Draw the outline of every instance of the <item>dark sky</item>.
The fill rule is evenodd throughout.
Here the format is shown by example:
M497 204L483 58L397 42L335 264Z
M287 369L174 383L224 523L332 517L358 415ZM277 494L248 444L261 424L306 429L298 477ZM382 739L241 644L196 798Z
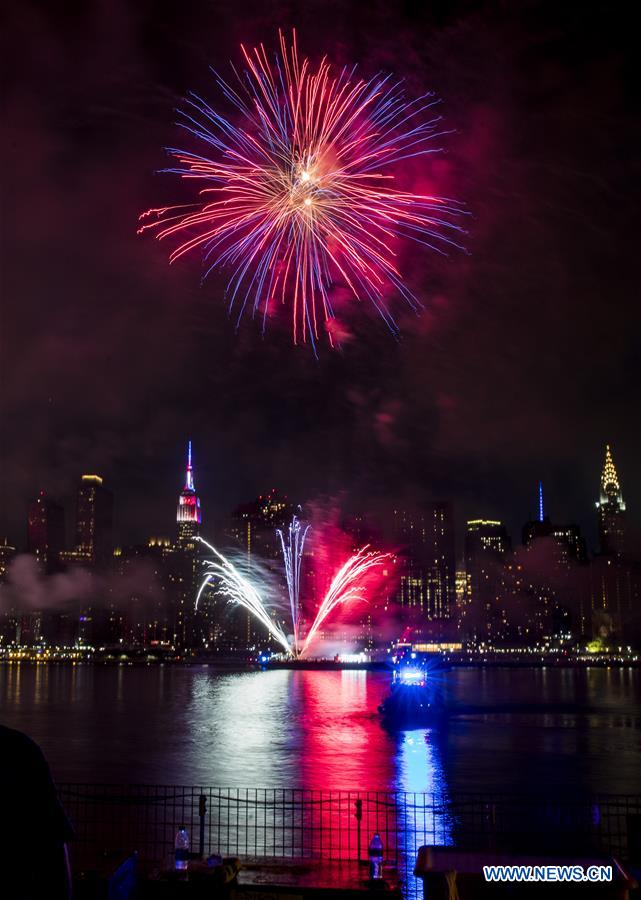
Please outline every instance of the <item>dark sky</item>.
M345 505L367 509L437 497L455 500L458 517L501 516L513 532L534 509L537 481L544 479L549 513L557 520L579 520L593 542L594 506L605 441L612 443L632 521L641 522L639 395L641 343L639 293L639 93L635 82L639 32L612 4L353 2L144 2L30 3L25 0L7 12L2 154L2 441L0 533L23 541L27 501L42 487L69 504L80 472L99 471L117 495L119 538L128 541L171 530L185 442L192 437L205 520L216 524L235 504L275 485L299 501L346 492ZM351 324L354 335L341 352L313 354L275 326L265 340L249 318L237 335L222 303L222 278L200 287L198 259L168 267L166 246L136 235L137 215L148 207L185 200L181 185L156 172L167 163L161 148L176 142L173 110L188 89L215 97L208 64L225 70L242 40L274 46L278 28L295 26L308 56L357 63L366 75L385 68L407 79L409 92L437 91L453 134L435 171L444 186L470 208L468 254L442 261L414 249L405 262L410 282L427 307L421 318L400 312L403 339L397 344L374 315L357 312Z

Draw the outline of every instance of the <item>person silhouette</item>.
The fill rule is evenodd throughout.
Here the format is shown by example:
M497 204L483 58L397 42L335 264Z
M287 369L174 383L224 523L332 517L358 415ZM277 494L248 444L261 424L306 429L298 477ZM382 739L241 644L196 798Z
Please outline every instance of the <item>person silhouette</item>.
M73 831L58 797L47 762L39 746L24 733L0 725L0 896L18 900L68 900L71 896L71 875L67 845L73 837Z

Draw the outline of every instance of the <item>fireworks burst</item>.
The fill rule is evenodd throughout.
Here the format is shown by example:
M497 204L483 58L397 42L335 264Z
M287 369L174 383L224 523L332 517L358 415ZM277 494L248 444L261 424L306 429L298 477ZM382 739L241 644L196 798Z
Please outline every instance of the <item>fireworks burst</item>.
M399 240L411 239L442 254L459 245L458 204L445 198L397 190L394 173L400 162L440 151L435 141L444 134L433 94L407 100L401 83L381 74L370 80L357 79L354 68L334 71L324 58L314 72L309 60L299 58L295 32L290 46L280 34L280 52L271 63L263 46L248 50L241 46L247 68L230 84L214 73L221 95L235 107L235 116L228 119L195 94L190 94L178 123L205 146L201 154L169 147L177 166L164 170L196 182L201 191L193 204L150 210L140 218L151 217L138 231L154 229L158 238L176 238L179 242L169 257L171 262L192 251L202 252L206 278L213 269L228 268L231 273L227 290L229 311L236 310L238 323L248 306L265 321L277 303L290 307L294 342L310 340L315 349L323 324L331 344L334 288L346 288L353 299L370 301L394 333L398 329L386 303L389 294L399 294L413 309L421 306L402 280L395 251Z
M211 545L202 539L197 538L214 554L214 558L205 562L207 569L203 582L198 592L195 605L196 611L203 592L207 586L213 583L217 585L215 593L227 598L228 602L236 604L243 607L259 620L273 637L283 648L287 654L291 654L291 649L287 637L280 626L273 619L256 587L239 570Z
M322 624L336 607L357 599L363 599L364 586L362 581L366 574L389 558L391 554L369 551L368 544L348 559L338 571L334 577L306 637L301 650L301 656L305 655Z
M294 655L298 656L300 608L300 578L302 558L306 538L310 525L303 527L298 517L294 516L289 526L287 543L282 531L278 528L277 533L280 539L284 561L292 621L294 649Z
M300 611L298 603L298 591L302 554L308 526L304 528L295 516L289 528L289 541L286 545L283 535L279 532L283 548L288 583L294 633L294 647L290 646L288 639L282 628L274 619L256 586L214 547L202 538L197 538L213 553L213 558L205 561L206 572L196 598L195 606L196 612L202 595L209 585L216 584L216 594L227 598L228 602L241 606L249 611L281 646L287 655L301 658L306 655L321 626L336 608L357 600L363 600L365 576L389 558L391 554L370 551L367 545L351 556L336 573L325 595L310 629L299 650L298 622Z

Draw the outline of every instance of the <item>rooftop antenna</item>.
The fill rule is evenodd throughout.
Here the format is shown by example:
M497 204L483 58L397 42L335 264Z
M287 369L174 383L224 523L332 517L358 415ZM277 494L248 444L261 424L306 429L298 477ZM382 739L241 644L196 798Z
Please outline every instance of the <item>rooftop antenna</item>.
M544 512L543 489L542 482L540 479L539 484L539 490L538 488L539 496L539 521L542 523L544 520Z

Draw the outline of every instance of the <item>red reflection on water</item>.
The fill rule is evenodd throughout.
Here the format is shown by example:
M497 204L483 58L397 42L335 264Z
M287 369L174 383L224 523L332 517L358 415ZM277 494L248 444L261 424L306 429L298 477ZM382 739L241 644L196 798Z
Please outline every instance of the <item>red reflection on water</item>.
M300 720L301 749L300 758L301 785L312 793L307 834L311 852L343 858L364 858L372 831L382 830L378 815L388 807L377 802L376 791L387 791L393 786L395 774L395 743L380 725L378 706L388 688L388 680L365 671L301 671L294 673L303 715ZM355 792L370 792L371 801L366 798L360 807L362 818L358 818Z
M301 701L305 710L302 722L301 782L305 788L328 790L386 790L393 787L395 779L395 743L381 726L377 708L388 690L387 678L372 678L366 671L298 671Z

